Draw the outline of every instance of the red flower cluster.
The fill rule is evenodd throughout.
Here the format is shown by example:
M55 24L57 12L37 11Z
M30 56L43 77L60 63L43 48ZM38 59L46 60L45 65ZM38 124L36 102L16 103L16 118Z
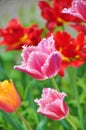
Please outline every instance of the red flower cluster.
M69 65L76 67L77 67L83 64L86 60L86 44L85 40L86 28L82 22L85 22L81 18L76 16L75 14L74 17L71 13L67 13L68 9L70 12L72 7L72 11L77 9L75 7L79 8L78 7L82 1L79 3L72 0L51 0L48 2L44 0L42 0L39 2L39 6L41 10L41 14L43 18L47 20L47 25L46 25L49 30L49 32L47 32L47 34L52 33L54 36L55 44L57 51L59 51L62 55L62 68L60 72L60 76L64 74L64 69ZM8 26L4 29L0 29L0 37L4 38L0 42L1 45L5 45L7 46L7 50L17 50L21 49L23 45L30 46L35 46L39 44L42 38L42 35L43 29L39 29L37 25L33 25L30 27L26 28L24 27L19 23L17 18L16 18L9 21ZM65 23L67 23L72 27L78 31L78 35L76 38L72 38L71 35L66 32L62 32L54 30L55 28L59 26L63 27ZM84 7L86 3L84 0L83 3L83 7ZM66 8L66 13L62 13L64 12L64 8ZM81 15L82 14L82 10L80 10ZM78 12L79 14L79 10L78 9ZM79 9L83 9L81 8L80 8ZM76 13L77 15L77 12ZM85 16L85 13L84 14ZM46 34L45 35L46 37Z
M1 46L2 45L6 45L8 47L7 50L17 50L21 49L23 45L28 45L26 46L33 45L37 45L40 40L41 40L41 36L43 29L39 29L37 25L35 25L35 24L28 28L23 27L20 23L19 23L17 18L14 19L11 20L11 22L10 20L7 27L5 28L1 28L0 31L0 37L4 39L0 41Z
M83 32L86 36L86 26L84 24L80 23L74 23L76 24L71 24L71 27L77 31L79 32Z
M57 32L54 34L54 36L56 48L62 55L62 62L63 60L62 64L62 68L60 72L60 75L63 75L64 73L63 69L64 70L68 65L70 65L74 67L78 67L86 61L86 43L84 41L84 34L80 32L76 38L72 38L71 35L66 32L59 32L61 31Z
M47 20L47 25L46 25L49 30L53 30L56 26L61 26L66 23L69 22L78 22L82 21L78 18L76 18L76 17L69 14L66 14L62 13L62 10L66 7L67 8L71 6L71 4L72 0L51 0L49 3L45 1L41 1L39 2L39 6L41 10L41 14L43 18Z

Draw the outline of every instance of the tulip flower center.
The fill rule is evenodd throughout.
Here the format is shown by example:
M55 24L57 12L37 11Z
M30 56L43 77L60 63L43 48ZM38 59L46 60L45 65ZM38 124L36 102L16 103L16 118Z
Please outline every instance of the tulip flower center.
M67 24L67 22L61 18L59 17L58 16L57 21L62 23L63 24Z
M14 48L25 42L25 43L31 40L27 37L29 36L25 34L24 36L20 38L18 42L14 42L16 43L12 45L13 47Z
M24 42L27 38L29 36L25 34L24 36L20 38L20 42Z

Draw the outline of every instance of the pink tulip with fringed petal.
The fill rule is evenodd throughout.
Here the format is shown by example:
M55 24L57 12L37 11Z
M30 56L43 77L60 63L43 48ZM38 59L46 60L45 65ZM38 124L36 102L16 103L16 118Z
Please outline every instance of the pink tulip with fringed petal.
M82 20L86 22L86 0L73 0L72 5L71 7L67 9L68 8L64 8L62 12L65 13L70 14L82 19Z
M43 91L42 98L38 100L38 99L33 100L39 105L39 109L36 111L40 114L42 114L47 117L53 120L60 120L66 117L69 111L69 109L65 102L64 101L64 97L67 95L63 92L61 93L53 89L49 88L44 88Z
M22 55L21 55L23 59L23 61L21 65L19 66L14 66L15 69L18 70L22 71L28 74L34 78L38 80L44 80L52 77L56 75L57 75L60 70L62 63L62 61L61 54L56 50L54 42L53 35L47 39L46 38L42 39L38 45L39 46L34 46L24 47L23 50Z

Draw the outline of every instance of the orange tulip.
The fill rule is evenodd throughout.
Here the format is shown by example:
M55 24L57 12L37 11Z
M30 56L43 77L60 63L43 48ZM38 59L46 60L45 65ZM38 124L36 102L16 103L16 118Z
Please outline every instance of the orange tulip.
M17 92L15 87L12 81L8 81L6 80L2 82L0 82L0 109L6 112L9 112L10 113L15 111L21 104L21 100L18 94L18 92Z

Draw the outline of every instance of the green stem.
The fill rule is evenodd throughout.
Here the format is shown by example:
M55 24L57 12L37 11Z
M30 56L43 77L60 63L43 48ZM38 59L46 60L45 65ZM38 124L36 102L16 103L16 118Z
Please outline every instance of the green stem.
M54 88L58 91L60 91L58 86L54 78L52 78L50 79L52 83Z
M34 106L33 100L34 100L32 93L32 88L29 86L31 86L30 81L26 87L24 95L24 99L26 100L26 96L29 94L30 98L30 106L33 108L35 120L38 125L39 123L39 121L38 116L36 111L35 113ZM28 92L29 92L29 93L28 93Z
M25 124L28 129L28 130L32 130L31 126L30 125L26 120L21 114L20 112L16 111L15 110L16 113Z
M72 127L74 129L72 130L77 130L77 129L73 122L72 122L70 117L71 117L71 114L69 117L69 113L67 117L66 118L66 119Z
M79 95L76 83L75 79L76 81L75 76L74 70L71 66L71 68L68 68L69 75L71 84L72 89L73 87L73 91L75 98L77 107L79 119L80 119L80 122L82 130L84 130L83 119L81 110L80 105L79 99Z
M62 31L65 31L64 24L62 27Z
M71 120L71 118L70 120L71 114L69 118L69 114L68 113L68 117L67 115L66 119L72 127L74 129L72 130L77 130L76 126L74 124ZM52 78L50 79L52 83L54 88L60 92L59 88L54 78Z

